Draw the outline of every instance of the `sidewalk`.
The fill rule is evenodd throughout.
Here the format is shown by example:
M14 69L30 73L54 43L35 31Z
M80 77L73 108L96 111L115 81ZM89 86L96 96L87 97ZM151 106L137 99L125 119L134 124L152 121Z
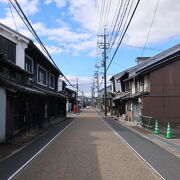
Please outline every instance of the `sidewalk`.
M73 113L68 113L68 114L65 118L59 117L50 122L49 123L47 127L40 129L34 130L30 132L25 133L25 134L18 137L17 137L13 143L9 144L0 143L0 162L11 156L25 148L25 147L38 139L43 136L44 136L52 130L56 125L61 123L68 119L75 118L78 114L79 113L71 114Z
M139 125L134 124L136 123L126 121L119 118L115 116L108 115L108 117L113 119L117 121L126 127L129 128L135 132L139 134L147 139L151 140L153 142L162 148L173 154L179 158L180 158L180 127L177 128L179 129L172 129L172 133L175 138L171 139L167 139L163 136L166 134L166 130L165 129L161 130L161 133L163 134L155 135L152 130L147 130L143 127Z

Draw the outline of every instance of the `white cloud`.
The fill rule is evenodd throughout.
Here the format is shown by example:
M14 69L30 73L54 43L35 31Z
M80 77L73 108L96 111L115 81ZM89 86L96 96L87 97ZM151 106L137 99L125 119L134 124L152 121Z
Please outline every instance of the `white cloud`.
M148 41L148 43L157 43L159 42L176 36L180 36L180 23L179 19L180 15L180 5L179 0L162 0L164 1L159 1L159 5L158 8L152 27ZM157 1L150 1L146 0L141 2L139 8L138 8L131 25L128 31L128 34L127 39L129 44L141 46L144 45L147 35L150 26Z
M76 29L72 29L73 25L67 24L71 21L66 22L59 18L54 20L58 23L56 27L47 27L41 22L32 23L33 26L39 35L40 35L48 40L57 44L66 44L63 49L64 52L72 54L76 56L81 54L80 53L86 51L88 56L96 56L95 50L96 46L96 35L98 27L99 22L99 18L100 4L103 2L99 0L68 0L70 1L62 0L47 0L44 2L45 4L56 3L57 8L58 7L68 6L68 13L67 8L63 9L63 13L64 13L74 21L79 24L79 28L76 23ZM148 43L157 43L161 41L169 39L176 36L180 36L180 23L179 19L180 13L180 5L179 0L161 0L158 9L151 31L149 38ZM131 44L137 46L143 46L147 35L153 14L156 6L157 0L152 1L144 0L140 4L130 26L125 39L126 43ZM40 1L36 0L21 0L19 2L27 15L32 15L36 14L39 10L38 8ZM18 16L17 14L13 13L15 17L17 26L18 26L18 31L31 38L32 36ZM14 29L16 29L9 9L7 9L5 17L0 19L0 23L1 22ZM111 24L117 5L118 1L112 0L108 23ZM59 51L55 51L56 47L51 48L53 53L60 53ZM0 0L1 4L3 2L8 3L4 0Z
M64 51L60 48L56 46L46 46L47 49L50 54L59 54Z
M7 0L0 0L0 3L7 3Z
M39 3L39 0L22 0L18 1L18 2L20 6L23 10L26 15L29 16L27 15L32 15L38 12L39 11L38 7ZM8 3L8 1L6 0L0 0L0 3ZM12 0L11 1L14 5L15 6L16 6L15 2L16 1ZM10 2L9 4L11 4Z
M19 3L22 8L24 12L27 16L32 15L38 12L40 10L38 9L39 1L37 0L23 0L19 1Z
M27 29L24 23L15 10L10 3L11 9L11 11L10 10L8 5L7 8L3 9L5 10L4 13L5 13L4 17L0 18L0 22L8 26L16 31L16 30L20 33L28 37L28 38L32 38L32 37L31 33ZM39 1L37 0L20 0L22 1L18 1L24 12L27 16L32 15L38 12L38 7ZM4 2L7 3L7 1L1 0L0 1L0 3ZM11 12L12 11L12 14Z
M81 92L79 92L79 95L82 95L82 90L83 91L85 96L90 97L91 95L92 79L92 77L91 76L85 77L79 77L70 75L66 75L67 79L74 85L76 86L77 82L77 77L78 79L79 89ZM76 87L74 90L76 91ZM72 88L71 86L70 88Z
M46 4L48 5L49 4L54 2L55 3L57 7L61 8L65 6L66 6L66 0L46 0L45 3Z
M48 39L48 40L53 41L59 44L60 47L63 46L63 51L67 53L67 52L72 54L74 56L79 56L80 54L80 52L91 49L95 49L93 48L96 47L96 39L94 38L91 39L91 34L86 33L74 32L70 30L70 28L65 25L64 27L51 28L47 28L44 24L40 23L35 23L37 24L33 24L34 29L36 30L38 34L40 34ZM59 53L59 51L53 51L53 53Z
M148 43L157 43L162 41L167 40L173 37L180 36L180 23L179 19L180 15L180 5L179 0L160 0L159 5L155 18L151 31L149 38ZM140 4L136 12L128 31L126 35L126 40L128 44L143 46L145 42L150 25L157 2L157 0L150 1L148 0L143 0ZM85 29L90 32L96 33L98 28L99 20L100 9L99 7L102 2L99 0L70 0L69 11L74 21L78 22ZM112 0L111 5L109 16L108 25L112 23L113 18L117 5L118 1Z
M76 86L77 82L77 77L78 79L79 89L82 93L83 90L85 96L90 97L91 97L91 87L93 86L92 77L93 76L88 76L84 77L78 76L66 75L66 77L72 84ZM104 84L101 77L99 77L99 81L101 82L101 86L100 89L103 89L104 88ZM107 77L107 86L109 86L111 84L109 80L111 77L109 74ZM96 92L96 96L97 94L97 88L95 90ZM76 91L76 87L74 90ZM79 93L80 95L82 94L80 93ZM70 85L69 87L71 87Z
M73 1L75 0L70 0L70 5L69 10L74 20L75 21L81 24L81 26L85 28L90 31L97 32L98 23L99 17L99 8L98 8L96 0L79 0Z
M70 42L74 42L76 41L88 39L91 36L87 33L77 33L70 30L67 26L63 27L53 28L49 28L45 27L45 25L41 23L35 23L34 25L33 23L33 27L37 30L36 31L43 36L48 36L48 39L60 42L66 41Z
M93 50L95 46L96 48L96 39L92 39L90 40L82 41L77 43L73 43L69 45L69 47L77 50L78 51L87 50L88 49L92 49L93 47Z

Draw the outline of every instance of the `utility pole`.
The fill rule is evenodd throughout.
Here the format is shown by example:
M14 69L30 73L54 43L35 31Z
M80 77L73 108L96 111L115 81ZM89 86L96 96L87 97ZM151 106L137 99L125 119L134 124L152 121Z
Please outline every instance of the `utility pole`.
M95 104L95 87L94 89L95 83L93 78L93 80L92 93L92 104L93 108Z
M91 87L91 93L92 97L91 101L91 105L93 108L93 87Z
M76 86L77 90L76 103L77 111L79 111L78 98L78 77L77 80L77 85Z
M97 68L97 71L94 71L94 77L96 81L97 95L97 107L99 110L99 71L98 73L99 69L99 66L97 65L94 66Z
M107 77L106 70L106 58L107 60L106 52L109 47L109 43L106 42L107 35L106 34L106 26L104 29L104 35L100 35L102 38L103 36L103 42L99 43L98 44L99 48L104 50L103 55L103 60L104 74L104 101L105 111L104 113L106 117L107 115L107 99L106 84L106 75Z

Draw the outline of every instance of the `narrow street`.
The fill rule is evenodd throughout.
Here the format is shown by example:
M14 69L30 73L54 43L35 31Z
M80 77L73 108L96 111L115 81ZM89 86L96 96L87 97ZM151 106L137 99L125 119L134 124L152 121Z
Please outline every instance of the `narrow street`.
M94 110L90 109L83 111L71 125L64 131L59 135L38 155L12 179L20 180L24 179L28 180L29 179L38 180L42 179L73 180L114 180L118 179L129 180L133 179L144 180L152 180L161 179L124 141L119 138L115 134Z

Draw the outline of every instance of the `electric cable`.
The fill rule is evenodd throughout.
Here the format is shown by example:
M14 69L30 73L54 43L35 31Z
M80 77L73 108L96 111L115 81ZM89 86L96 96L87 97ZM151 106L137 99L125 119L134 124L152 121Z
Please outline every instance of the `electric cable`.
M14 0L15 4L10 0L9 1L16 11L27 27L32 34L39 43L40 44L42 48L51 60L56 68L59 70L68 83L73 87L74 87L71 83L66 77L59 69L53 59L44 45L37 34L33 28L31 24L24 13L22 9L17 1L18 0ZM19 8L19 12L18 10Z
M157 2L153 16L150 26L147 36L145 42L143 50L141 56L142 57L144 53L145 48L147 44L147 43L151 30L155 17L158 7L159 3L159 0L157 0Z
M131 22L133 17L140 2L140 0L138 0L132 14L128 23L122 36L116 49L110 62L106 70L106 72L109 68L118 50L124 37Z

